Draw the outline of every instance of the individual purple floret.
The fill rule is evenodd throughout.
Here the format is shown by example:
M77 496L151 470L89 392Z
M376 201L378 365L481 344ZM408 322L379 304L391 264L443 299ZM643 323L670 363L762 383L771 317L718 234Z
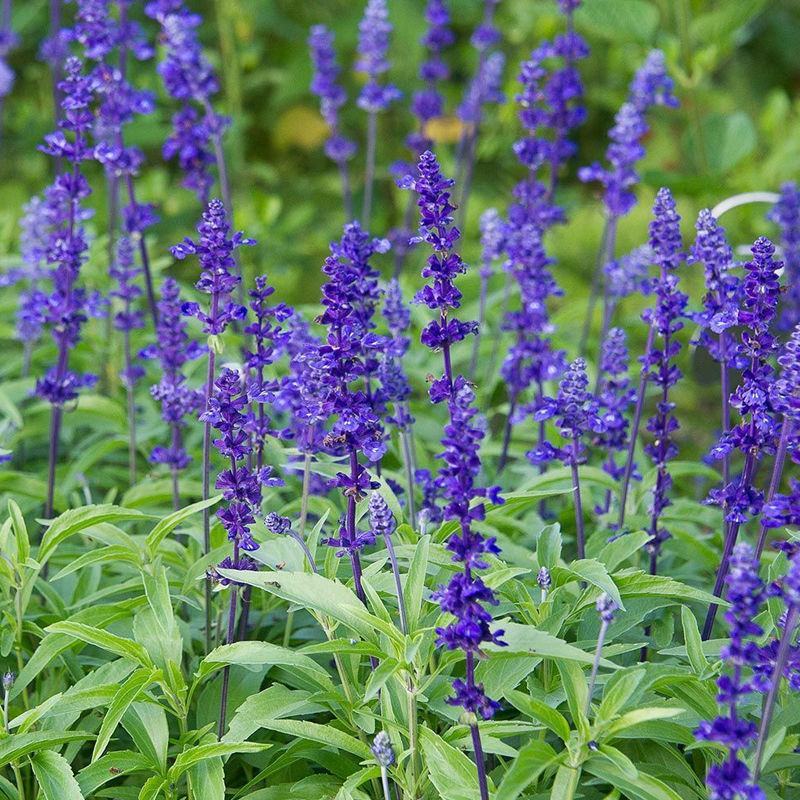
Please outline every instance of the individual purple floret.
M474 572L487 566L486 555L500 552L493 537L485 538L472 527L485 516L485 502L480 498L489 498L491 502L502 502L496 487L486 489L477 483L481 466L479 450L485 427L477 418L474 390L462 375L453 374L451 346L475 331L476 323L459 321L451 312L460 306L461 293L454 280L467 269L454 247L461 234L453 225L451 195L452 180L443 177L435 156L429 150L420 156L417 178L407 180L406 187L415 191L421 215L419 238L433 249L421 274L428 281L415 299L440 314L423 329L421 340L427 347L443 352L444 374L431 382L429 393L432 403L447 403L449 419L444 431L442 463L437 480L445 501L444 519L458 521L459 528L449 538L447 547L464 570L455 573L448 584L440 588L435 595L443 611L453 616L453 621L437 630L440 645L450 649L462 649L466 655L466 676L454 682L455 695L446 701L474 715L470 724L481 798L488 800L488 791L483 754L477 720L491 718L499 706L484 693L483 686L475 682L475 656L484 641L502 644L502 631L490 629L491 615L486 607L498 603L493 592Z
M678 289L679 279L677 271L683 260L680 220L671 193L666 189L659 189L654 205L654 218L650 225L650 240L659 274L653 283L656 305L641 316L653 333L652 347L644 354L643 367L646 372L642 377L643 382L659 387L660 392L655 415L648 420L647 429L654 439L644 447L656 467L656 479L650 511L650 539L646 547L650 555L650 567L652 575L657 573L657 560L662 543L669 537L669 532L659 524L663 512L671 503L669 496L672 480L668 470L668 462L677 456L678 449L673 437L680 425L673 412L675 404L670 399L670 390L683 376L675 361L682 346L675 336L682 329L688 298Z
M758 660L758 648L753 638L761 635L762 630L754 621L765 599L764 587L758 576L758 563L749 545L739 543L733 550L730 559L730 572L725 579L728 586L729 609L724 613L730 629L730 641L722 648L721 657L730 671L722 674L717 681L718 690L717 701L728 709L712 721L703 721L695 732L697 740L721 743L729 753L721 764L713 764L708 770L706 781L711 800L729 800L740 797L750 800L761 800L766 796L755 783L741 755L756 739L757 727L741 714L740 701L754 689L744 672Z
M781 303L781 311L778 322L778 330L789 331L800 323L800 190L795 182L787 182L782 185L779 199L767 217L779 227L781 234L781 245L784 264L784 281L786 292Z
M741 421L722 434L710 455L718 459L739 450L745 457L742 475L721 488L709 492L709 501L722 507L726 523L724 548L714 588L714 596L720 596L730 554L736 542L741 524L760 512L765 496L753 483L756 467L760 459L775 452L777 423L772 398L775 370L771 361L779 346L771 330L777 313L780 291L778 272L783 264L772 259L776 248L769 240L760 236L751 249L753 259L744 265L745 276L742 282L742 301L737 318L738 325L742 327L741 341L733 357L746 364L739 384L731 397L731 405L739 414ZM705 639L710 637L717 606L711 605L704 630Z
M167 423L170 436L169 445L156 445L150 455L150 462L158 464L163 464L169 467L172 479L173 505L176 511L180 505L178 475L192 460L182 444L182 430L186 425L186 418L203 409L204 393L189 386L182 371L183 365L206 352L206 348L190 340L186 331L186 323L181 311L182 304L178 282L168 277L162 285L159 306L158 326L156 330L156 343L142 351L141 356L148 359L158 359L161 369L160 381L151 388L151 396L160 403L162 420Z
M570 443L564 447L557 447L546 441L542 441L526 455L533 464L541 465L557 458L570 467L572 473L573 497L575 512L577 553L579 559L585 558L585 543L582 499L578 468L585 459L584 435L590 432L600 433L605 430L604 422L598 413L597 399L588 390L588 380L585 361L579 357L569 365L560 383L557 398L542 398L532 415L536 421L541 422L554 418L560 435Z
M48 481L48 493L45 509L46 518L52 514L59 435L64 405L76 399L81 388L94 385L97 376L80 374L69 370L69 355L80 339L82 327L89 315L98 315L102 312L98 301L78 286L81 268L87 257L88 245L83 225L86 214L81 205L92 191L81 171L81 163L92 157L89 139L93 118L90 110L94 97L95 81L83 74L83 64L78 58L69 58L64 65L65 79L58 85L62 95L62 117L57 131L46 136L42 151L53 158L63 160L68 167L58 175L45 192L45 200L50 228L47 246L47 260L51 265L52 292L49 296L37 295L37 308L29 307L31 321L49 328L57 346L57 363L45 376L37 380L35 393L52 405Z
M352 219L352 202L349 173L347 162L355 155L356 147L354 142L342 135L340 128L339 111L348 98L346 92L339 82L340 69L336 59L333 34L325 25L316 25L311 28L308 40L314 72L310 89L320 100L320 107L322 115L329 127L330 133L325 145L325 153L339 168L341 175L346 218Z
M379 296L378 273L369 262L374 254L387 251L388 242L374 239L355 222L345 226L341 241L330 244L331 254L326 260L322 272L329 278L322 291L323 313L316 320L327 327L327 336L312 358L322 405L332 423L324 441L326 447L333 448L347 456L349 470L338 474L334 482L346 498L347 510L337 535L326 539L328 544L337 548L337 556L350 556L357 596L366 601L361 580L360 550L375 540L370 532L359 533L356 522L357 503L371 489L377 487L369 472L359 461L359 454L376 463L385 453L386 443L380 418L375 412L375 405L367 379L370 362L378 358L386 342L374 332L374 314Z

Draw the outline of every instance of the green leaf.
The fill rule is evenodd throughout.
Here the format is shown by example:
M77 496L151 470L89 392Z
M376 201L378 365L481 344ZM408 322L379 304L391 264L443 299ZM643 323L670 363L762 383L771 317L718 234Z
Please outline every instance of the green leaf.
M612 786L622 790L631 800L683 800L682 796L661 781L638 769L637 778L632 779L615 764L604 758L595 757L584 763L584 769Z
M197 745L179 754L170 768L169 777L171 782L175 782L188 769L204 760L228 756L235 753L256 753L267 749L273 745L266 743L244 742L217 742Z
M560 526L557 522L543 528L538 537L536 550L537 558L540 567L546 567L552 571L557 565L561 556L562 540Z
M290 602L316 611L346 625L367 641L376 641L377 632L386 634L399 645L402 641L399 631L390 624L369 612L350 589L342 584L315 573L285 572L255 572L243 570L218 570L224 576L263 589Z
M512 690L504 694L507 700L522 713L547 727L565 743L570 739L570 728L566 718L555 709L545 703L518 690Z
M660 16L657 8L644 0L586 0L575 14L576 26L595 36L602 37L614 42L628 42L632 40L641 43L651 43L659 26Z
M593 664L594 654L586 652L553 635L529 625L500 621L497 626L502 628L504 632L502 638L506 645L502 646L489 643L484 646L485 651L511 653L527 653L541 657L572 661L587 664ZM610 669L618 669L617 664L602 658L600 664Z
M436 734L424 726L419 728L422 747L431 781L437 791L437 796L443 800L475 800L478 792L478 779L475 764L464 753L448 744Z
M531 741L521 748L518 754L504 775L493 800L516 800L523 791L531 784L536 781L543 772L555 763L558 757L552 747L545 742L537 741Z
M84 796L74 776L69 763L64 757L52 750L45 750L35 754L31 759L31 765L37 781L38 787L44 800L84 800Z
M316 713L323 710L321 706L309 700L310 695L307 691L290 689L280 684L273 684L268 688L250 696L239 706L230 722L223 741L245 741L262 726L262 721L266 719L276 719L301 716Z
M378 695L385 684L392 676L398 672L401 666L395 659L389 658L384 658L376 668L372 670L367 681L364 692L363 702L367 703Z
M108 651L125 658L131 658L143 666L153 668L153 663L144 647L133 640L118 636L102 629L75 622L64 621L56 623L46 628L47 633L63 634Z
M630 669L621 670L612 676L604 689L603 697L597 712L596 723L601 725L613 719L623 707L634 693L645 676L645 670L641 668Z
M167 754L169 743L169 730L165 710L160 706L151 703L135 702L128 708L121 721L122 725L132 738L139 752L147 758L155 770L163 773L166 769Z
M660 719L667 719L678 715L684 713L683 709L677 708L655 707L644 708L636 709L626 713L610 724L604 734L610 739L627 729L643 722L649 722Z
M70 562L51 578L52 581L58 581L77 571L96 564L108 563L128 563L135 566L139 563L139 556L125 545L112 545L89 551Z
M90 505L66 511L52 521L43 536L42 541L38 549L37 559L42 565L46 562L61 543L71 536L94 525L106 522L148 518L148 516L137 510L123 508L115 505L105 504L103 505Z
M91 760L95 761L102 755L109 743L114 732L128 708L154 680L159 671L151 669L139 669L131 674L127 680L120 687L112 701L103 719L93 751Z
M107 753L79 772L77 776L77 780L82 792L89 795L93 793L101 786L113 780L119 776L139 771L151 771L153 767L152 763L142 754L127 750Z
M687 606L681 606L681 612L682 626L689 660L695 673L699 675L705 672L708 667L708 661L703 652L703 644L697 621L694 615Z
M30 554L30 543L26 523L19 507L13 499L9 499L8 504L8 510L14 532L17 548L17 564L21 566L26 563Z
M562 685L565 692L569 709L574 723L582 737L588 734L589 726L586 714L589 697L587 680L581 668L574 662L563 660L556 661L561 678Z
M424 587L428 564L430 541L430 536L421 536L417 542L413 557L405 580L404 595L409 630L409 634L416 633L422 610Z
M363 759L372 758L370 749L358 739L334 727L330 724L320 724L307 721L290 719L283 720L273 719L266 719L261 722L261 727L296 738L304 739L333 747L353 754Z
M736 111L730 114L713 113L704 118L701 124L702 132L702 142L708 164L711 170L717 173L727 173L756 149L758 142L756 128L748 114L743 111Z
M693 40L702 45L712 42L716 45L723 43L733 44L729 41L743 27L757 17L766 6L769 0L737 0L737 2L722 4L710 11L693 16L690 27Z
M185 520L204 509L212 506L220 501L221 495L213 497L193 504L176 511L165 517L156 524L147 536L145 541L148 552L154 558L163 539Z
M80 741L94 738L91 733L72 731L37 731L28 733L12 735L0 740L0 767L38 750L44 750L74 741Z
M205 759L193 765L189 770L189 776L193 786L202 787L203 800L225 800L225 781L223 759L219 757Z
M144 784L138 795L138 800L155 800L158 796L164 786L167 785L167 780L160 776L156 775L148 779Z
M328 690L334 687L326 670L308 656L281 646L266 642L239 642L227 645L220 646L207 655L200 665L197 672L198 677L204 677L228 664L254 668L255 667L278 665L298 670L311 679L322 688Z
M625 610L619 590L603 564L595 559L584 559L571 562L565 571L598 588L605 593L614 601L621 611ZM562 570L554 570L557 574Z

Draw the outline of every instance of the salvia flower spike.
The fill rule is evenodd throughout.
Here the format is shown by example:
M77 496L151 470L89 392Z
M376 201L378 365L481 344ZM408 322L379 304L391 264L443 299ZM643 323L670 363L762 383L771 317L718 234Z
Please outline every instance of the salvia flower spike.
M311 28L308 40L314 71L310 90L319 97L322 116L329 127L330 133L325 144L325 153L339 168L342 184L343 198L346 221L353 219L352 193L348 163L356 153L356 144L341 133L340 110L347 100L347 95L339 80L340 68L336 59L333 34L325 25L316 25Z
M461 321L450 314L460 306L461 294L454 280L467 269L454 247L461 234L453 224L451 196L453 181L443 176L435 156L427 151L420 156L417 177L407 179L405 185L416 192L421 221L418 239L427 243L433 250L421 274L428 281L415 300L440 314L423 329L420 340L430 349L442 351L444 374L432 381L429 392L432 403L446 403L450 419L445 427L443 463L436 481L445 499L444 518L457 521L460 527L448 540L448 548L462 568L436 595L442 610L454 617L453 621L437 630L440 645L452 650L461 648L466 654L466 678L454 680L455 695L446 702L464 708L468 715L477 768L481 800L488 800L488 787L478 724L478 718L490 719L500 706L485 694L483 686L475 681L475 659L483 642L502 643L502 631L490 629L491 615L486 606L498 604L494 593L474 572L487 566L486 555L500 552L493 537L485 538L473 527L485 516L485 503L480 498L502 503L497 487L485 488L477 484L480 469L479 446L484 434L484 426L477 418L474 390L463 376L454 373L451 347L476 331L476 323Z
M209 410L216 372L216 355L220 348L220 336L234 320L242 320L248 310L230 299L241 279L230 271L237 265L233 255L238 247L255 245L255 241L247 238L239 231L230 236L230 226L223 202L215 199L209 203L197 228L199 236L196 241L188 238L171 248L172 255L180 261L191 255L196 255L202 269L196 288L201 292L209 295L209 311L203 311L197 302L185 302L181 308L183 314L195 318L202 323L202 331L208 335L208 349L204 411ZM204 421L202 479L204 500L210 496L210 468L211 420L207 417ZM203 510L203 544L205 554L210 550L210 516L208 508ZM206 581L206 644L210 647L211 625L210 582Z
M357 105L368 113L368 126L366 150L366 165L364 187L364 196L361 220L363 226L369 230L371 218L377 139L377 124L378 114L385 111L402 96L400 90L391 83L382 83L381 78L390 68L388 57L390 38L393 28L389 20L387 0L368 0L359 26L358 53L356 69L366 75L367 80L358 97Z
M206 348L189 339L186 322L181 310L182 306L179 284L172 278L167 278L162 285L156 338L156 342L143 350L139 356L148 359L157 359L161 368L161 376L158 383L151 387L151 396L160 403L162 420L167 424L169 432L169 445L155 445L150 455L150 462L167 466L171 473L174 510L178 510L180 502L179 473L191 463L191 458L184 446L182 432L187 423L186 418L201 411L204 406L204 391L190 387L183 372L184 365L189 361L199 357L206 352Z
M775 370L771 360L779 346L772 330L778 307L780 288L778 275L783 263L774 260L775 247L767 238L759 237L751 248L752 258L744 265L745 276L742 282L742 303L737 315L737 322L742 328L741 340L733 357L745 365L740 383L731 396L731 405L740 417L740 422L722 435L710 454L715 460L738 450L745 456L742 474L723 487L714 489L709 493L709 502L722 506L725 521L724 544L713 592L717 597L721 596L730 557L742 524L760 512L764 501L764 494L753 483L757 464L764 456L774 454L776 447L776 416L772 400ZM703 631L704 639L711 636L717 606L713 603L709 608Z
M786 291L781 302L781 309L778 321L778 328L782 331L789 331L800 323L800 190L795 182L786 182L781 188L779 200L768 214L768 218L779 227L781 234L782 257L784 261L784 280Z
M733 550L730 557L730 569L725 578L728 588L729 607L724 614L730 629L730 642L722 648L721 657L729 670L722 674L717 681L718 690L717 701L728 709L712 721L702 721L694 736L701 741L717 742L726 748L727 756L723 762L713 764L708 770L706 781L711 800L727 800L738 797L756 800L763 800L764 794L755 783L741 755L756 739L757 727L740 713L741 699L754 690L745 672L758 656L758 648L752 640L762 634L762 630L754 621L765 599L765 588L758 576L758 563L750 546L740 542Z

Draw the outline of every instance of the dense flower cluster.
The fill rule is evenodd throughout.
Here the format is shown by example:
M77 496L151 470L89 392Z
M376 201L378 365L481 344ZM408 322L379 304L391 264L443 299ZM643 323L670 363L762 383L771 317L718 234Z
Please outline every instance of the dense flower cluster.
M764 798L764 792L753 783L748 767L739 755L753 743L757 733L756 726L740 715L739 708L742 698L753 690L752 682L745 676L744 670L758 660L758 648L753 638L761 635L762 630L754 621L765 599L764 587L758 576L758 563L751 548L745 544L738 544L732 553L730 571L727 577L729 608L724 615L730 627L730 640L720 655L733 672L721 674L717 682L719 703L728 707L727 713L723 713L711 722L703 721L695 733L697 739L721 743L728 750L728 757L720 764L713 764L709 769L706 780L712 800L728 800L739 797L757 800Z
M779 345L771 330L777 311L780 289L778 274L782 264L773 259L775 248L770 241L761 236L752 247L752 260L743 265L746 273L742 283L742 302L736 320L743 329L741 340L734 353L735 360L746 364L739 384L730 399L731 405L741 417L741 422L723 433L710 454L715 458L721 458L738 449L746 456L742 477L711 493L709 499L723 506L727 523L737 526L760 511L764 495L751 484L757 460L773 452L775 447L775 417L772 401L775 370L771 361Z
M158 68L166 90L181 106L172 119L172 132L164 143L163 154L166 159L176 158L184 176L183 185L196 193L201 203L206 204L214 181L209 169L215 161L215 150L219 148L222 136L229 123L228 119L213 111L211 100L219 90L219 84L213 69L203 54L197 32L202 20L198 14L190 12L183 0L152 0L145 5L145 13L159 23L165 55Z
M135 303L142 293L135 281L140 271L135 265L132 244L130 238L124 237L118 241L116 259L112 264L109 272L111 277L116 283L116 287L110 291L110 296L119 300L122 308L114 314L114 327L123 333L125 356L125 367L121 374L122 379L128 390L132 390L137 380L143 376L144 372L143 368L133 362L130 346L130 332L144 327L143 313L135 308Z
M319 97L322 115L330 129L330 135L325 145L325 153L332 161L341 164L352 158L356 150L356 144L341 134L339 120L339 110L346 102L347 94L339 82L340 69L336 61L333 33L323 25L317 25L311 28L308 42L314 67L314 73L310 90Z
M238 247L255 245L255 240L244 237L243 232L236 232L229 239L230 227L226 211L221 201L215 199L209 203L197 228L199 236L196 242L188 238L170 249L174 257L181 260L190 255L197 255L202 269L200 278L195 285L198 290L210 296L210 307L208 313L203 312L197 302L183 303L182 311L185 315L197 318L203 325L203 331L210 335L222 334L231 322L245 318L247 310L229 299L241 279L230 271L235 265L234 252Z
M786 288L786 293L782 301L782 308L778 322L779 330L788 331L800 322L800 190L795 182L787 182L781 187L780 198L768 214L768 218L777 224L781 233L781 244L784 263L784 281Z
M626 413L635 399L635 389L631 386L629 376L629 355L624 331L619 328L611 328L602 346L600 370L601 377L597 391L597 412L602 424L602 430L596 433L592 440L594 445L602 449L607 454L602 468L616 481L621 480L625 469L616 462L615 454L624 451L628 444L629 422Z
M604 203L609 217L620 217L626 215L637 202L633 190L639 179L635 164L644 157L645 149L641 142L649 130L646 117L650 109L655 106L677 107L678 103L673 94L674 82L666 71L664 54L658 50L652 50L631 81L627 100L620 108L615 118L615 123L609 133L611 142L606 152L609 167L605 168L597 163L579 170L579 178L585 182L598 181L604 188Z
M377 486L368 471L359 461L359 453L373 463L383 456L386 446L382 422L376 411L376 387L370 385L369 378L375 371L385 340L374 332L374 315L379 296L378 273L370 263L372 255L387 251L388 242L372 238L354 221L345 226L341 240L331 244L331 253L322 269L328 280L322 290L324 311L316 320L327 327L327 338L317 349L312 367L315 371L322 407L332 422L323 442L325 446L345 455L348 460L349 472L339 472L334 481L347 500L347 509L336 536L327 538L327 544L338 548L337 555L350 555L357 595L363 600L359 551L375 540L371 532L358 532L356 521L356 505L368 490Z
M426 50L426 57L419 67L419 77L425 83L425 88L414 93L411 102L411 110L418 121L418 130L407 138L407 144L415 155L430 148L432 143L426 132L426 124L444 113L444 99L438 87L440 83L448 79L450 71L442 56L444 51L454 42L454 34L450 27L450 16L445 0L428 0L425 13L425 17L428 27L421 41Z
M205 353L205 348L190 340L186 331L186 324L181 311L182 304L178 282L168 277L162 285L156 336L157 341L141 352L142 358L157 359L161 368L161 376L159 382L151 388L151 394L161 405L161 415L170 432L170 442L168 446L158 445L152 450L150 457L151 462L168 465L174 474L188 466L191 460L182 443L182 429L186 424L186 417L202 409L203 393L190 387L182 371L183 365Z
M80 388L95 385L96 376L79 374L68 369L69 354L80 339L81 329L89 314L101 312L97 300L77 286L81 268L87 257L88 244L82 223L87 216L81 204L90 194L90 187L81 171L81 164L93 156L89 140L93 121L90 108L94 98L95 83L91 76L83 75L83 64L76 58L69 58L65 65L65 77L59 88L63 94L62 107L63 115L57 131L48 135L41 149L50 156L68 162L69 168L59 174L45 192L46 218L49 224L46 261L54 265L51 273L52 291L48 297L38 292L28 309L35 312L35 323L49 327L58 349L58 362L36 385L36 394L57 407L76 399Z
M386 110L389 106L400 98L401 94L398 88L391 84L381 84L380 77L390 69L388 58L389 40L392 30L392 26L388 18L388 10L386 0L368 0L363 17L359 25L358 54L356 69L366 74L368 80L362 89L357 101L358 106L364 110L373 113Z
M268 378L264 373L284 351L290 334L280 325L293 314L292 309L282 303L270 305L268 301L275 289L268 284L266 276L257 276L254 288L249 293L253 321L243 329L250 338L251 348L244 351L245 365L249 371L246 382L248 399L254 406L249 414L248 431L252 439L258 468L262 466L264 444L266 437L279 435L282 439L291 436L291 430L276 431L271 426L271 421L267 411L267 404L272 404L279 387L278 378Z
M547 255L542 240L547 229L564 219L563 212L553 201L559 171L575 149L569 138L571 133L585 118L585 109L581 106L582 84L575 62L588 54L588 47L576 33L569 32L539 46L523 64L519 78L522 88L518 97L519 117L526 134L514 147L517 157L528 172L513 190L516 202L509 207L505 241L508 258L506 267L518 285L520 308L507 313L504 328L513 332L515 339L500 370L508 388L510 408L500 465L504 465L512 424L525 413L516 413L521 396L533 385L537 403L543 397L545 381L557 379L566 366L564 353L553 349L550 338L552 327L549 317L548 301L561 293L550 269L553 262Z
M680 425L673 412L675 405L670 399L670 390L683 375L674 362L681 349L680 341L674 336L682 329L688 297L679 290L678 268L683 260L680 220L670 191L663 188L657 193L653 210L654 217L650 225L650 244L660 273L653 283L657 303L643 314L643 319L650 327L652 334L651 344L643 359L643 379L660 389L656 412L646 424L654 440L646 445L645 451L652 459L657 471L650 514L650 540L648 544L653 571L661 545L670 534L659 524L663 512L671 503L669 496L672 480L668 470L668 462L677 455L678 450L673 438Z
M214 445L222 456L228 459L229 467L218 474L215 486L222 494L227 505L216 513L226 531L229 540L234 543L233 564L239 561L239 550L252 551L258 549L258 545L252 537L251 529L255 522L255 515L260 512L262 486L282 486L282 480L272 476L272 467L249 468L247 458L252 451L252 443L249 431L249 398L241 376L237 371L225 368L214 383L214 389L206 409L201 416L201 420L209 423L220 434L214 440Z
M484 537L472 527L484 517L485 505L478 498L488 497L494 502L500 501L496 488L486 489L476 484L480 468L479 448L485 429L478 422L474 391L463 376L452 374L451 346L475 331L476 325L450 316L449 311L459 307L461 295L453 280L467 269L454 247L460 233L452 224L450 190L454 182L443 177L435 156L427 151L420 158L417 177L408 184L417 193L421 219L419 239L428 243L433 250L421 275L429 281L416 297L418 301L439 312L439 318L431 321L422 332L421 340L427 347L443 351L444 375L432 381L429 393L433 403L447 402L449 417L443 437L444 452L440 456L443 462L436 480L445 500L444 518L459 521L459 530L452 534L447 545L455 561L463 565L463 572L459 572L435 594L443 610L454 616L453 622L436 630L440 643L450 649L463 649L467 655L467 679L454 681L455 695L447 701L485 718L492 717L499 705L486 696L481 685L474 681L474 656L483 642L501 642L502 631L490 631L491 615L485 606L497 603L492 591L473 571L487 567L485 555L499 552L494 539Z

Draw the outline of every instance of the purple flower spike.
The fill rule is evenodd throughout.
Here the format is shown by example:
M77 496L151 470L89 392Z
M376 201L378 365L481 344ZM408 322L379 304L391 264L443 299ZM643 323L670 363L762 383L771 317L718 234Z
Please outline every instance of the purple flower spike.
M325 146L325 153L334 162L341 165L352 158L356 151L356 144L343 136L340 131L339 110L346 103L347 97L346 93L339 83L340 68L337 63L334 45L334 34L322 25L316 25L311 29L308 41L315 72L311 84L311 91L320 98L321 112L330 129L330 135Z
M714 764L709 768L706 780L711 800L729 800L740 797L750 800L763 800L765 794L754 782L748 768L740 754L752 744L756 737L757 727L742 715L740 707L741 699L753 691L753 683L745 676L745 668L754 666L759 650L752 638L762 634L761 628L754 622L766 597L764 587L758 576L758 563L751 548L745 544L739 544L734 549L730 559L730 572L727 577L729 607L724 616L730 628L730 642L722 649L721 658L732 671L721 675L717 682L719 702L729 708L712 721L703 721L695 732L695 737L702 741L718 742L728 750L727 758L720 764Z
M780 198L768 215L769 219L779 226L781 234L781 244L785 266L784 273L784 282L786 286L786 293L782 301L782 309L778 324L780 331L789 331L800 322L800 190L795 182L787 182L781 187Z
M168 465L173 475L173 501L177 508L180 499L178 494L177 473L188 465L191 460L182 443L181 429L187 424L185 418L203 409L203 392L189 387L182 372L183 364L205 353L205 348L189 340L186 330L186 323L181 312L181 302L179 286L173 278L167 278L162 286L157 333L157 342L140 353L143 358L159 360L162 372L160 382L151 388L151 395L161 404L161 417L170 429L170 442L168 446L157 445L150 454L150 462Z
M653 461L657 472L650 513L651 519L649 531L651 538L647 545L652 575L656 573L658 556L662 544L670 535L659 523L663 512L671 503L668 495L672 482L667 463L676 456L678 451L672 436L680 426L673 412L674 403L670 401L670 390L683 375L674 362L681 349L680 343L674 336L682 329L688 297L679 290L677 270L683 260L680 220L670 191L662 188L657 194L653 210L654 218L650 225L650 244L660 273L654 284L656 305L641 316L648 323L653 333L653 343L643 358L644 371L642 380L661 389L655 415L647 422L647 429L655 439L644 448Z
M211 306L208 314L201 311L199 304L190 302L184 303L182 310L185 315L195 317L203 323L203 332L213 335L222 334L232 321L244 318L247 309L230 301L230 296L241 280L230 271L235 267L234 251L239 247L255 245L255 241L246 237L239 231L229 238L230 228L226 211L221 201L213 199L208 205L197 228L199 236L196 242L188 238L171 248L172 255L180 261L191 255L197 255L202 269L200 278L196 284L198 290L211 296Z
M425 133L425 126L431 120L443 115L444 99L438 86L449 78L450 71L442 56L443 52L454 43L455 38L450 26L450 17L445 0L428 0L425 16L429 28L421 41L427 52L427 57L420 66L419 77L425 84L425 88L415 93L411 101L411 109L419 124L419 131L411 135L407 141L411 150L416 154L430 148L432 143Z
M497 487L483 488L477 482L481 467L479 449L486 427L477 417L474 390L464 377L453 373L451 346L476 330L477 324L462 322L449 313L459 307L461 294L453 281L467 269L454 247L461 234L453 224L450 190L454 182L442 176L437 160L430 151L420 156L417 178L406 182L416 192L421 216L419 240L427 243L433 250L421 274L429 281L417 296L417 301L439 312L439 317L427 325L421 336L422 343L443 353L444 375L432 382L429 394L433 403L446 402L449 419L444 429L442 463L436 482L445 500L444 519L458 521L458 528L448 539L447 547L453 554L453 561L462 565L463 571L455 573L448 584L439 588L435 595L443 611L453 616L453 621L437 629L439 645L451 649L462 649L466 655L466 677L453 683L455 695L446 702L463 708L472 715L470 722L481 798L489 798L477 719L490 719L500 706L485 694L483 686L475 682L475 657L483 642L502 644L502 631L490 629L491 615L487 607L497 604L494 593L474 572L487 567L487 555L500 552L493 537L484 538L473 526L485 516L485 497L492 502L502 502Z
M579 178L585 182L597 181L604 186L604 202L609 218L625 216L637 202L633 190L639 179L634 165L646 155L641 140L649 130L646 116L651 108L657 106L677 107L678 103L673 94L674 83L667 73L663 53L654 49L634 76L630 86L627 100L620 108L615 118L615 123L609 134L611 142L606 152L609 168L603 168L599 163L579 170Z
M367 82L360 93L357 103L360 108L371 113L384 111L401 97L401 92L393 84L380 84L380 77L389 70L390 64L388 60L389 38L393 29L388 17L387 0L368 0L359 29L357 70L366 74Z

